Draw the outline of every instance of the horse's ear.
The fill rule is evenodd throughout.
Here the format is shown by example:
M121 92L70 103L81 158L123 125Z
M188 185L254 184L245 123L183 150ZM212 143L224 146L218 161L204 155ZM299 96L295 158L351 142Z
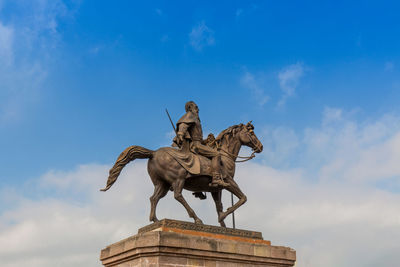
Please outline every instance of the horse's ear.
M247 128L250 129L254 129L254 126L252 125L252 121L249 121L246 125Z

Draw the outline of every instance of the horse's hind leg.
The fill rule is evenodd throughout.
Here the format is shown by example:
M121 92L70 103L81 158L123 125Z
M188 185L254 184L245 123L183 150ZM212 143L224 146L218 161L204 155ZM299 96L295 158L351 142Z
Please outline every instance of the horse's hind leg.
M193 218L195 221L195 223L203 224L203 222L198 218L196 214L186 201L183 196L182 194L183 186L184 188L185 179L178 179L173 183L174 195L175 199L177 200L184 206L188 213L189 217Z
M156 214L156 207L158 203L158 201L166 195L169 189L170 185L164 182L160 181L159 182L155 184L154 192L152 196L150 197L151 209L149 220L154 222L158 221Z
M211 193L215 203L218 216L218 219L220 216L223 211L223 205L221 199L222 191L220 190L217 192L213 192ZM220 224L222 227L226 227L226 226L223 219L222 221L221 219Z

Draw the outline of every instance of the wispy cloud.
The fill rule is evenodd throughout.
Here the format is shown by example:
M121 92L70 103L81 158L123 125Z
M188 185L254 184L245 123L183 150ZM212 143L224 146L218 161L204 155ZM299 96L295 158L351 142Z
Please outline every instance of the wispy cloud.
M285 104L287 99L295 94L295 91L299 84L300 80L303 76L305 71L304 65L301 63L295 63L297 64L290 65L282 69L278 74L279 84L281 89L283 93L283 95L281 99L277 105L281 106Z
M258 9L258 6L256 4L252 3L249 6L240 8L237 8L235 13L236 19L240 18L241 17L250 15Z
M388 72L389 72L393 71L395 66L393 62L389 61L385 63L384 70Z
M13 48L12 50L14 39L14 29L10 26L8 26L4 25L0 20L0 64L10 65L12 63L13 57Z
M96 45L94 45L94 46L90 48L88 52L91 54L96 55L102 50L104 49L104 45L100 44Z
M256 78L254 74L250 73L249 71L245 71L243 75L240 80L241 85L246 88L250 90L254 98L260 106L262 106L269 101L270 98L267 94L266 96L264 90L260 83Z
M3 98L0 101L0 125L11 121L15 121L22 116L23 110L31 103L38 99L40 89L45 78L48 72L48 67L56 48L60 41L61 37L58 31L58 27L59 19L70 16L70 13L63 1L59 0L52 1L44 0L39 1L16 1L13 5L13 12L17 14L18 19L8 18L6 25L4 18L0 17L0 81Z
M236 10L235 16L236 14L236 17L238 17L242 15L243 13L243 9L239 8Z
M202 21L192 28L191 32L189 34L189 40L190 44L195 50L200 51L205 47L207 46L211 46L215 44L214 31L207 26L204 21Z
M7 68L0 67L0 82L2 85L2 89L6 96L5 98L0 100L0 124L19 120L24 109L27 105L36 101L40 93L39 92L43 82L47 76L47 71L41 62L14 66Z

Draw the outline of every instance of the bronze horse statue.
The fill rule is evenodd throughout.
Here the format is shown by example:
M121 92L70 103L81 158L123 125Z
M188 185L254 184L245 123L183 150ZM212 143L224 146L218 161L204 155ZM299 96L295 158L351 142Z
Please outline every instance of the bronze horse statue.
M253 150L253 154L248 159L254 158L254 153L261 153L263 146L254 133L254 126L250 123L244 124L234 125L221 132L215 140L217 146L222 155L221 159L223 174L225 182L230 185L223 188L210 186L211 176L202 174L198 175L194 175L188 172L168 151L171 150L179 151L178 149L169 147L164 147L154 151L138 146L131 146L127 148L121 153L113 167L110 169L106 187L100 191L107 191L117 179L121 171L129 162L139 158L141 159L148 158L148 172L154 185L154 192L150 199L151 204L150 221L156 222L158 220L156 216L156 208L158 201L166 195L169 190L173 191L175 199L179 201L186 209L190 217L194 219L195 223L203 224L196 214L183 197L182 193L183 189L189 190L195 192L210 192L215 202L219 222L222 227L226 227L224 220L226 217L246 202L247 198L233 179L235 172L235 162L242 145L248 146ZM222 189L225 189L234 194L239 200L231 207L224 212L221 199ZM210 160L202 156L198 156L203 169L210 165Z

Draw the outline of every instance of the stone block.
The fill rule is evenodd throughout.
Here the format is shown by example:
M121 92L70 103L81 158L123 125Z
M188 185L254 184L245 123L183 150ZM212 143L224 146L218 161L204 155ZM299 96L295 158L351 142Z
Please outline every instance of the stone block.
M237 267L264 266L285 267L294 266L296 259L296 252L291 248L271 245L270 241L263 240L261 233L252 231L234 229L205 225L200 225L192 223L165 219L161 221L147 226L140 229L138 234L108 246L101 251L100 258L104 266L109 267L190 267Z

